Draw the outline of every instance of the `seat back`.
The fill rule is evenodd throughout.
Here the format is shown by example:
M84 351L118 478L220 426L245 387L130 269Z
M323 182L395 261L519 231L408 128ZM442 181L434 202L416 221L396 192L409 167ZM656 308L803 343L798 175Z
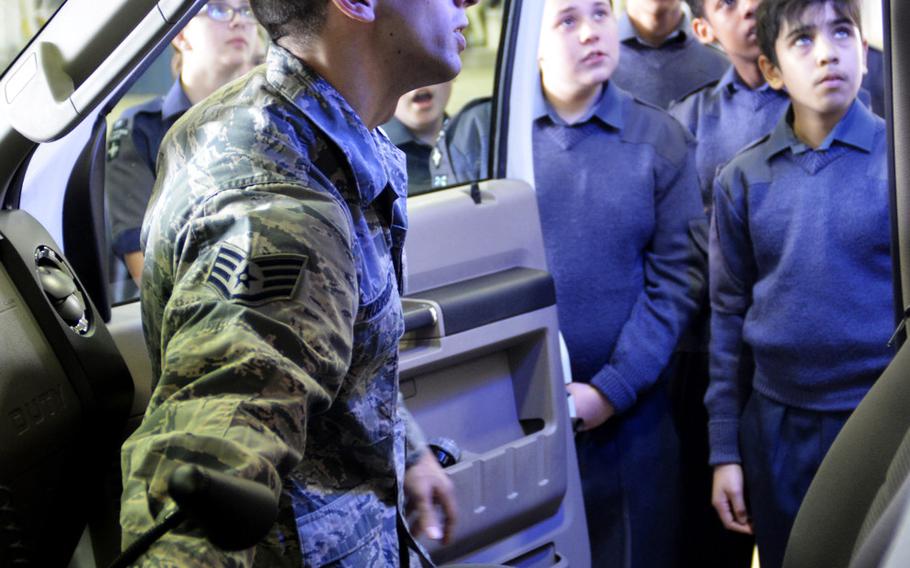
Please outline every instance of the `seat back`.
M880 488L870 508L857 540L850 568L872 568L885 565L895 552L892 545L900 535L901 527L910 525L910 454L910 433L904 439L886 475L885 482ZM910 556L904 554L903 562L892 566L910 566Z
M66 566L88 520L104 502L104 479L111 463L116 463L123 430L134 392L130 375L99 314L57 244L34 218L20 210L0 211L0 407L4 422L0 430L0 566Z
M806 495L792 529L784 562L784 568L835 568L848 566L855 550L859 551L889 505L898 494L908 471L906 462L910 449L905 442L910 424L908 405L910 398L910 347L906 342L891 363L848 420L823 461Z

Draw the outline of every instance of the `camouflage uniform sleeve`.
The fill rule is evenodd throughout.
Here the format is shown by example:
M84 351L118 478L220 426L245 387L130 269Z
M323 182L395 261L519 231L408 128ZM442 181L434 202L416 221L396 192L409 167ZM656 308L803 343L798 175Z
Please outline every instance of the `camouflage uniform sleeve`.
M192 463L264 483L279 497L283 479L303 457L307 440L307 417L325 411L338 393L350 363L358 292L349 221L341 205L321 192L291 185L272 184L244 190L221 191L198 207L188 221L175 221L162 214L152 225L176 225L149 233L142 303L164 303L160 329L160 378L141 426L124 445L122 455L124 486L121 519L125 547L163 518L175 506L167 497L166 483L172 471L181 463ZM216 549L192 530L180 529L159 541L141 560L144 566L250 566L254 559L254 549L231 554ZM154 298L170 287L168 299ZM177 232L172 242L162 236Z
M415 463L422 455L427 448L427 442L424 434L421 428L407 408L399 391L398 402L399 414L405 425L406 457L406 466L409 467Z

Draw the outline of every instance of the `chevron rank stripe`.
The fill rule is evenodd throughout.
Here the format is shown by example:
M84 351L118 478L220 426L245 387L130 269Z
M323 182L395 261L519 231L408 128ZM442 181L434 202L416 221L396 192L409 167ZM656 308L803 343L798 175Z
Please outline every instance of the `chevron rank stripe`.
M270 255L248 258L238 249L229 245L222 245L214 260L206 282L211 285L227 300L253 305L278 300L286 300L293 297L306 265L307 257L303 255L284 254Z

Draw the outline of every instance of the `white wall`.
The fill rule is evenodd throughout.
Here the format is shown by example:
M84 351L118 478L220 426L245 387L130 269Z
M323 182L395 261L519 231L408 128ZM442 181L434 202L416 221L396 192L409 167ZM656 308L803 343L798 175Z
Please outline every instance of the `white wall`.
M862 13L864 33L870 44L878 48L883 47L882 16L882 0L863 0L862 7ZM902 1L900 0L891 0L894 1Z

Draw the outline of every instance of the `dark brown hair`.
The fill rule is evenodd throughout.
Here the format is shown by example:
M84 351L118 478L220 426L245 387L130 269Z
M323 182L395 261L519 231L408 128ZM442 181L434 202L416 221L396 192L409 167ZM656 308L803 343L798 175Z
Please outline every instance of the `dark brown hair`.
M285 36L292 35L299 39L305 39L319 33L325 21L327 10L328 0L250 0L251 7L258 21L265 28L273 43Z
M837 14L852 21L861 30L861 12L859 0L763 0L759 7L756 15L757 21L757 38L761 52L777 67L779 63L775 49L775 42L786 24L794 25L798 22L808 7L831 3Z

